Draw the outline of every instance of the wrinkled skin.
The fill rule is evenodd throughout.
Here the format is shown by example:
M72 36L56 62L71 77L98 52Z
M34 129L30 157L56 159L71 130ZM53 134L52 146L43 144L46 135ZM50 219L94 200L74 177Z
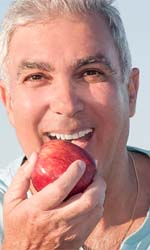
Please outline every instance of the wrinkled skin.
M103 212L103 206L105 190L105 182L100 178L95 178L95 180L83 194L76 195L72 199L62 202L67 195L83 174L85 169L84 163L80 165L84 168L82 169L80 166L78 161L73 163L71 167L68 170L59 180L48 186L40 192L35 194L27 200L26 193L30 184L30 179L36 156L37 155L33 155L31 160L19 169L17 174L5 197L4 206L4 215L5 237L3 246L3 250L11 249L26 250L42 249L43 250L53 249L70 250L77 250L84 242L101 217ZM82 220L85 223L81 223Z
M77 195L63 203L64 199L83 174L75 162L58 181L48 186L28 199L26 199L26 194L29 188L31 174L35 159L20 168L5 197L4 206L4 216L5 234L3 246L3 250L33 250L37 249L44 250L56 249L63 250L78 250L82 245L102 217L106 186L100 175L116 186L109 189L117 193L121 185L130 186L126 180L129 172L121 173L122 169L126 169L127 161L126 143L129 129L129 117L133 116L135 109L136 97L138 82L138 75L135 70L131 71L128 85L122 82L122 78L118 53L106 23L101 17L88 17L84 19L77 17L61 17L51 22L35 23L16 29L10 42L7 66L10 80L10 93L1 81L1 96L8 113L10 121L15 128L20 143L27 157L33 152L38 151L43 143L49 140L47 133L52 132L63 134L72 134L87 129L93 129L93 134L90 138L74 142L89 152L97 162L97 176L94 181L83 194Z

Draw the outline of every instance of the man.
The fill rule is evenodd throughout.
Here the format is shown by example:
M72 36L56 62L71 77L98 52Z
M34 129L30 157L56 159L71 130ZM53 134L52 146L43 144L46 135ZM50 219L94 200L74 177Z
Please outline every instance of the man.
M17 0L13 4L4 20L1 37L1 85L1 98L7 110L11 124L15 127L18 138L27 159L22 165L22 159L14 163L1 174L1 199L3 204L4 232L2 243L2 250L48 250L52 249L67 250L90 249L94 250L117 249L136 249L139 245L148 249L150 232L148 213L150 193L149 183L150 173L150 160L148 154L140 151L126 147L129 129L129 118L134 115L139 81L139 70L131 67L130 54L123 26L119 14L110 1L102 0L89 1L83 0L44 0ZM38 193L34 193L30 182L33 168L37 157L36 153L45 142L58 138L63 139L69 137L72 142L88 151L97 163L97 173L93 182L82 194L76 195L64 202L64 200L83 174L85 169L85 164L80 161L74 162L63 176ZM131 233L138 231L135 237Z

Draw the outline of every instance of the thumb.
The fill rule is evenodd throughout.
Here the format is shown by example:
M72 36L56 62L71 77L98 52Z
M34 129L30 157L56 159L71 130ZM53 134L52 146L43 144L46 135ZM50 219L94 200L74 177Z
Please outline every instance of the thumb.
M30 184L30 180L33 169L34 166L37 158L37 154L36 153L32 153L30 157L26 163L20 167L9 188L5 195L4 202L5 203L7 203L7 205L10 203L14 206L18 205L21 201L27 198L27 191L29 190Z

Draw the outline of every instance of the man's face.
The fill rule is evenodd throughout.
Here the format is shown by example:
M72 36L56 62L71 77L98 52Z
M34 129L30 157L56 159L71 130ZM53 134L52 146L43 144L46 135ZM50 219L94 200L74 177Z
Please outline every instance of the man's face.
M29 156L33 151L37 151L44 142L58 138L70 140L74 143L84 148L97 160L101 160L102 164L108 158L112 160L117 150L122 151L126 143L128 132L128 121L133 112L133 108L131 108L128 93L128 87L122 81L121 71L119 63L119 56L108 28L103 18L98 17L88 18L85 20L73 17L62 17L49 22L35 23L19 28L13 34L9 49L8 60L8 70L10 78L10 96L7 97L8 101L7 107L10 119L16 130L18 138L26 155Z

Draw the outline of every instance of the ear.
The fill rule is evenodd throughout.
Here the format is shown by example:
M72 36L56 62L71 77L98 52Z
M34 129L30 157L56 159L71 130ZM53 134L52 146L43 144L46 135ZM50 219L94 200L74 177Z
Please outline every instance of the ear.
M131 72L129 81L128 86L128 91L129 101L130 117L134 116L136 108L137 95L139 86L139 69L137 68L133 68Z
M5 107L8 114L9 119L12 125L14 126L14 115L13 108L12 99L9 91L7 87L6 88L6 84L2 81L4 80L0 80L0 98Z

